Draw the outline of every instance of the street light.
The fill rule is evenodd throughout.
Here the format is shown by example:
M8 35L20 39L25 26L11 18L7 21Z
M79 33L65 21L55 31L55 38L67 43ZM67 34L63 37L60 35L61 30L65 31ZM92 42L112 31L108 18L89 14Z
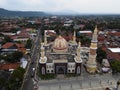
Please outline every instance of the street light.
M117 82L117 89L115 90L120 90L120 85L119 87L120 83L120 78Z
M101 80L99 80L100 84L101 86Z
M61 85L59 85L59 90L61 90Z
M82 82L80 82L80 86L82 90Z
M90 85L90 89L91 87L91 79L89 83Z

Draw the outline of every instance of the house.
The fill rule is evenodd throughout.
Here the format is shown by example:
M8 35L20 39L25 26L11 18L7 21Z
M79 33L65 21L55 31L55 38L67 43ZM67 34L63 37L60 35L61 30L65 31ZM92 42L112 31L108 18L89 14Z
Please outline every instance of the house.
M12 71L20 66L20 63L11 63L9 64L0 64L0 70L5 70Z
M28 62L25 58L22 58L20 59L21 65L19 66L25 69L27 66Z
M11 39L13 39L13 41L17 41L26 42L30 37L30 36L26 30L23 30L21 31L16 35L11 36Z
M27 49L25 49L23 44L21 44L10 42L5 43L1 48L1 51L4 52L8 52L21 51L23 52Z
M120 48L108 48L107 53L107 58L109 59L113 59L120 60Z

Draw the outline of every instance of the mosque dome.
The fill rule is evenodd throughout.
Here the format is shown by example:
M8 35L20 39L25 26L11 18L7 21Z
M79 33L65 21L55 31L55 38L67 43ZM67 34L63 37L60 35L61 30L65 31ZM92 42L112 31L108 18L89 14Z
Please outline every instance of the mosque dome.
M59 34L58 38L55 39L53 46L53 51L56 52L60 52L58 53L63 52L67 52L68 46L68 44L66 40L60 35Z

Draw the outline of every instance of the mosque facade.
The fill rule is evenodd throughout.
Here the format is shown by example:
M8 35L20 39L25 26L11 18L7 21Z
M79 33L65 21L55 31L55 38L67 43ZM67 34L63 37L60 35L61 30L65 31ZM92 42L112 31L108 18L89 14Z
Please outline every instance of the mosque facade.
M82 67L81 69L82 64L85 64L86 68L86 70L90 73L95 73L97 69L96 58L97 41L97 26L94 31L90 47L81 47L81 42L76 43L76 32L74 31L73 39L72 42L67 41L60 35L52 42L49 43L48 44L46 35L44 35L44 41L45 42L41 43L40 53L39 66L40 72L42 75L47 74L63 74L74 73L78 75L81 75ZM85 56L86 55L88 56Z

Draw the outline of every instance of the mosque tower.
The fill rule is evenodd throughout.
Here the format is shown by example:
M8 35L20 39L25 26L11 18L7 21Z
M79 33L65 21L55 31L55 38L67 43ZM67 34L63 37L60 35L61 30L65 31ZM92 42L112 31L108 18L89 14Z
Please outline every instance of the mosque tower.
M76 42L76 31L74 30L73 42Z
M45 52L44 43L41 43L41 53L40 51L41 56L40 59L40 63L46 63L47 61L47 57L45 56Z
M72 39L71 43L74 47L74 44L76 46L77 45L76 38L76 30L74 30L73 38Z
M81 43L79 41L77 49L77 54L74 59L76 64L75 70L76 68L76 74L79 74L77 75L81 74L81 66L82 62L81 55Z
M96 57L97 55L96 51L97 49L97 41L98 43L97 37L98 37L97 33L98 31L97 26L96 26L94 31L91 43L90 48L89 59L88 59L86 67L87 67L87 71L90 73L95 73L97 69Z
M40 51L41 56L39 62L41 65L40 66L41 70L40 71L42 75L43 73L43 76L46 72L46 67L47 57L45 56L45 52L44 43L41 43L41 53Z
M77 54L75 58L75 60L77 63L81 63L82 61L80 53L81 51L81 43L79 41L77 49Z
M46 31L44 31L44 43L45 47L47 44L47 38Z

